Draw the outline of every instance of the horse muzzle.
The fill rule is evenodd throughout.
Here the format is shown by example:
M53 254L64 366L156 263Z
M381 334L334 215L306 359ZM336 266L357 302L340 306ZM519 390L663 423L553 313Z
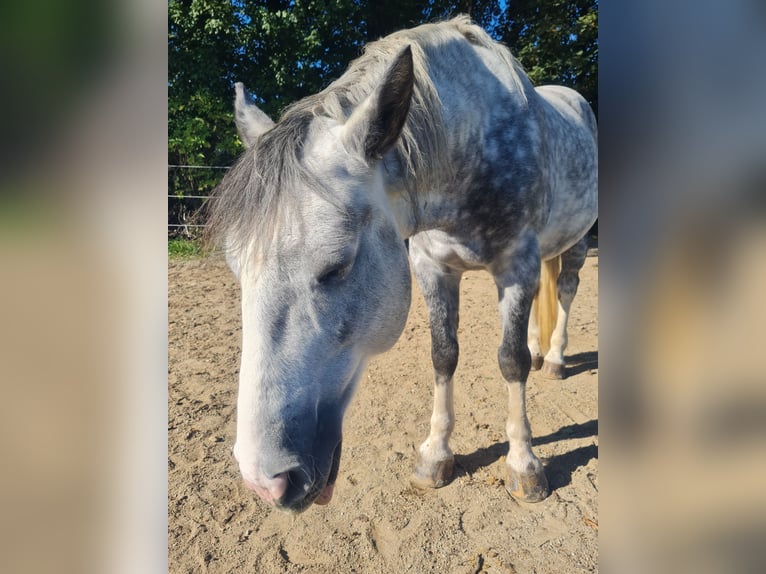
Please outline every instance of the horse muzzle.
M320 460L314 456L306 457L306 462L294 466L271 476L266 476L260 473L251 480L243 476L243 482L248 489L254 492L265 502L280 510L297 513L305 511L313 504L326 505L331 501L338 473L343 440L339 440L332 452L329 462L318 469L317 464L321 464Z

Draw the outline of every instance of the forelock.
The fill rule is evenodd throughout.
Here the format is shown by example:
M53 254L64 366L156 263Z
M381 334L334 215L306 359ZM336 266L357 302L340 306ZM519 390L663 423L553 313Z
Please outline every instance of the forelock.
M287 110L275 127L265 133L238 159L219 185L211 198L208 221L209 239L235 256L250 246L263 253L267 250L278 228L298 205L301 191L309 188L332 201L330 190L312 174L303 161L311 125L315 118L316 96L312 96L299 102Z

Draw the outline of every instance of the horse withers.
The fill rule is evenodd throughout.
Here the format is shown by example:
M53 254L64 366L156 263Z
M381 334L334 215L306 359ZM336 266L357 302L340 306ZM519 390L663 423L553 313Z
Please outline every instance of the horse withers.
M597 217L597 153L595 120L589 106L575 91L560 87L534 88L511 53L463 16L452 20L400 31L370 45L331 86L290 106L276 124L257 108L240 83L236 86L235 111L239 135L248 148L225 177L211 203L211 230L221 243L242 290L242 350L234 452L246 485L271 505L296 512L331 500L340 462L343 417L368 358L393 346L403 329L410 305L412 269L429 309L435 384L430 434L420 447L412 482L419 487L441 487L451 479L454 456L448 444L454 426L453 377L458 359L458 299L460 276L468 269L488 270L497 285L503 333L498 352L499 365L509 393L507 474L509 491L521 500L540 501L550 493L543 466L531 450L524 386L533 363L551 377L563 377L567 316L585 254L584 236ZM530 313L540 280L542 260L558 290L548 304L539 304L539 324L551 324L552 336L542 335ZM544 320L548 307L559 308L555 321Z

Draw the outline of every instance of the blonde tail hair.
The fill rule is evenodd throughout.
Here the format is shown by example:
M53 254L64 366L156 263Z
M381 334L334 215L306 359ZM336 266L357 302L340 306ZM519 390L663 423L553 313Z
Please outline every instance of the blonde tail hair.
M551 259L543 261L541 265L541 275L537 295L534 300L533 304L535 308L539 331L539 342L541 353L544 357L549 350L551 337L556 324L558 307L557 281L561 266L561 257L557 256Z

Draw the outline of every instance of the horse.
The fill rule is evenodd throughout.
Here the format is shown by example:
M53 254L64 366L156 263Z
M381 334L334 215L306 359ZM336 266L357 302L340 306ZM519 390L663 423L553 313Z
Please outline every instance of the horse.
M416 278L428 307L435 383L430 433L419 448L411 482L419 488L439 488L452 479L454 456L448 442L454 427L453 380L459 353L457 334L460 279L465 270L488 270L497 285L502 333L497 358L508 393L506 487L515 498L536 503L550 494L543 465L531 449L531 432L525 409L525 389L530 368L541 368L550 377L563 377L567 317L586 253L585 235L597 218L597 139L595 118L587 102L574 90L556 86L534 87L511 52L463 15L453 19L400 31L374 42L326 89L289 105L276 123L260 110L242 83L235 84L235 123L246 150L233 165L210 200L209 227L241 285L242 345L234 452L245 486L279 510L294 512L330 502L340 465L343 416L369 358L393 347L404 327L411 301L411 276ZM533 307L540 283L552 298ZM537 323L553 325L550 336Z

